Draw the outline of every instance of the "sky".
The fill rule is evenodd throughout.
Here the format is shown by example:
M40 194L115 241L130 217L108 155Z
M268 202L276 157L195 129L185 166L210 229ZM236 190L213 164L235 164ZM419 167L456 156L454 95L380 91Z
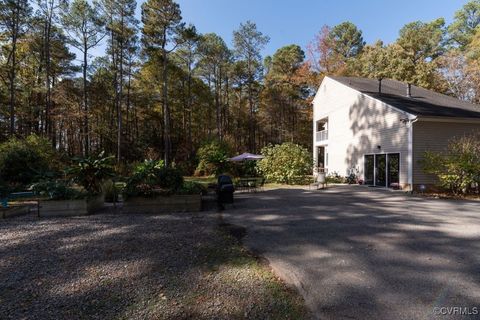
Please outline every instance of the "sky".
M216 33L222 37L228 45L232 47L233 31L239 28L240 24L249 20L255 22L262 33L270 37L270 41L263 51L262 55L273 55L278 48L295 43L305 49L324 25L334 26L345 21L352 21L363 33L364 40L368 43L373 43L377 40L382 40L387 44L396 40L399 30L407 23L418 20L427 22L440 17L444 17L448 25L453 20L454 14L469 0L176 0L180 5L184 22L194 24L200 33ZM90 51L92 56L103 56L106 45L104 40L99 46ZM141 21L141 5L144 0L138 0L137 13L137 19ZM77 61L81 57L76 50L72 50L77 54Z
M323 25L333 26L345 21L350 21L363 31L364 38L367 43L372 43L379 39L387 43L395 41L401 27L407 23L418 20L423 21L430 21L443 16L449 24L452 20L455 12L463 6L469 0L234 0L176 0L180 5L185 22L194 24L199 32L204 33L214 32L220 35L228 45L232 46L232 32L239 27L240 23L250 20L256 23L259 30L270 37L270 41L262 54L271 55L280 47L291 44L298 44L304 49Z

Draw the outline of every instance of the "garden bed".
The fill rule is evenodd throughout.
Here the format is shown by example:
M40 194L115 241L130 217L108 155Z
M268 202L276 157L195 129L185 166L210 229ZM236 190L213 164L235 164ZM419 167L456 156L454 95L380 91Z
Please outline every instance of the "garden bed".
M30 207L25 205L17 205L19 206L14 206L7 208L0 208L0 219L2 219L20 216L28 214L30 211Z
M104 205L104 195L89 199L71 200L41 200L39 203L39 217L56 217L81 216L90 215L95 213L102 209Z
M131 197L126 200L123 205L123 213L135 214L139 213L146 214L157 214L177 212L199 212L202 208L202 198L200 194L196 195L182 195L158 196L150 198L140 197Z
M442 192L415 192L415 194L423 197L430 198L438 199L451 200L465 200L480 201L480 195L476 194L464 194L464 195Z

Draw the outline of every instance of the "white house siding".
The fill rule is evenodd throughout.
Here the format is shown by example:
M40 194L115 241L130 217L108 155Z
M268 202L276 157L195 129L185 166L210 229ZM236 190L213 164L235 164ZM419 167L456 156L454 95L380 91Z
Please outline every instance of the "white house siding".
M388 153L400 153L400 184L405 186L408 182L408 127L400 121L406 119L408 115L381 102L359 92L330 78L325 78L314 100L314 122L328 117L329 138L327 142L328 163L327 168L329 173L336 172L343 176L347 175L351 167L358 170L360 176L363 177L363 160L365 154ZM316 159L317 146L322 145L317 143L314 129L314 158ZM377 146L381 146L380 151Z
M418 185L422 184L427 185L431 185L436 183L436 179L431 175L425 174L422 169L420 162L423 158L425 151L443 152L448 144L449 141L455 137L460 137L466 134L480 131L480 122L475 123L455 122L441 122L437 119L436 121L423 121L421 120L415 123L413 127L413 181L414 185Z

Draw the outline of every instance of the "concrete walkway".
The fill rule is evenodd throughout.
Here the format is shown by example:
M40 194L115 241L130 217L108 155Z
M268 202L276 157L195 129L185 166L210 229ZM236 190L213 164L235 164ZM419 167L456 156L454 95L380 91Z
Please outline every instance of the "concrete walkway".
M273 268L283 279L297 287L304 296L308 305L318 319L480 319L480 202L436 200L407 196L402 193L359 186L341 186L322 191L311 191L303 189L277 189L254 194L238 194L235 209L228 208L223 215L229 223L245 226L248 234L244 239L245 245L269 260ZM466 309L459 310L446 307L461 307Z

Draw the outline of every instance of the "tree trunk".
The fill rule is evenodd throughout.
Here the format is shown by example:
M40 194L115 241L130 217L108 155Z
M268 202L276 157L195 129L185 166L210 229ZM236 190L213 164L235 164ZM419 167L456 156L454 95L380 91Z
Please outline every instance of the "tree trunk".
M9 99L10 115L10 136L14 137L15 133L15 91L16 69L16 49L18 32L19 24L19 9L17 6L15 14L13 30L12 35L12 48L11 55L10 76L9 75L10 81L9 85L10 95Z
M187 102L188 122L187 133L188 139L188 143L189 157L193 155L193 151L192 130L192 70L191 63L189 63L188 70L188 79L187 86L188 98Z
M50 14L46 22L45 35L45 77L46 75L45 83L46 87L45 108L45 132L54 144L54 139L52 135L52 126L50 117L51 111L51 74L50 76L51 70L51 54L50 50L51 24L51 19Z
M168 66L166 46L166 39L167 35L165 30L164 34L164 38L162 47L163 59L163 101L164 124L164 156L165 166L168 167L170 166L171 154L171 148L170 125L170 111L168 101Z
M120 163L122 159L121 149L122 145L122 132L123 128L122 117L122 112L121 107L122 109L123 93L123 50L124 52L123 43L123 39L120 39L119 51L119 82L117 108L118 125L117 140L117 162ZM122 13L121 22L122 28L120 37L123 37L123 11Z
M87 156L89 155L90 140L89 137L89 125L88 113L88 109L87 82L87 57L88 59L87 52L88 50L87 45L85 40L83 55L83 94L84 128L84 155Z

